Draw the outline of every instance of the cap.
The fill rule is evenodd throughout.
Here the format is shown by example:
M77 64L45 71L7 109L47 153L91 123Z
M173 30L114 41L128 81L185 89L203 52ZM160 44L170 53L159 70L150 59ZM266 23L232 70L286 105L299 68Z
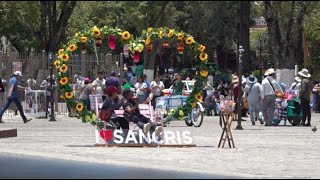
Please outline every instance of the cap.
M133 93L135 92L130 89L132 88L127 88L129 89L124 89L123 92L124 97L125 96L131 93Z
M106 93L109 97L110 96L114 93L118 93L118 89L114 86L109 86L106 90L105 94Z
M22 75L21 71L16 71L15 70L14 75L19 76L23 77L22 76Z

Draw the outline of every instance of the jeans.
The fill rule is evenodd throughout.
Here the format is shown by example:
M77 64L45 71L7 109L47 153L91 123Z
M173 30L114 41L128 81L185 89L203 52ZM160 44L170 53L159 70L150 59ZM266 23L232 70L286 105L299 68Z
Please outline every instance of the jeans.
M23 111L23 108L20 101L19 102L19 98L8 98L5 105L2 108L0 114L0 118L1 120L4 113L13 101L15 103L19 111L21 116L24 119L22 120L26 120L27 119Z
M129 119L129 121L133 122L138 125L139 128L143 129L144 125L144 124L148 123L152 124L152 127L155 128L155 126L150 119L141 114L135 113L134 114L130 114Z

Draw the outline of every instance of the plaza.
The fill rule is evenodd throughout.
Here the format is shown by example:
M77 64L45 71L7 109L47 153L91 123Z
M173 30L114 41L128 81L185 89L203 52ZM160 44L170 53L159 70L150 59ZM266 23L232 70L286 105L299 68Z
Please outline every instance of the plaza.
M181 131L190 131L193 142L197 147L179 148L167 147L153 148L111 147L94 147L95 141L94 127L88 124L82 123L81 120L60 115L56 117L57 122L49 122L45 119L35 119L31 122L25 125L19 117L3 119L7 123L1 124L1 129L17 128L18 133L18 137L0 139L0 151L2 155L7 153L20 155L59 159L59 160L120 165L131 167L148 168L159 170L171 170L178 171L182 173L196 173L245 178L316 178L320 175L318 170L320 153L319 150L319 133L311 131L312 127L292 126L287 122L287 126L284 126L282 121L279 126L266 126L260 125L252 126L247 117L242 123L244 130L234 130L238 122L233 121L232 130L236 148L231 149L227 146L224 148L218 148L218 144L222 131L219 125L219 120L218 116L206 116L202 126L198 128L194 127L187 127L184 121L174 121L164 130ZM312 114L312 126L319 126L320 118L319 114ZM5 166L6 162L1 161L1 166ZM105 178L109 178L107 174Z

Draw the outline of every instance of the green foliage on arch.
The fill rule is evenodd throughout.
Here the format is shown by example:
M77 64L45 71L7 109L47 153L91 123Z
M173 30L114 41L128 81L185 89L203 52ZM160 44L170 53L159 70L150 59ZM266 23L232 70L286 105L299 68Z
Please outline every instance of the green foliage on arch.
M100 128L104 127L102 121L98 118L96 114L86 109L83 102L76 99L73 94L72 89L69 83L69 76L68 63L69 57L73 55L73 53L81 51L91 51L96 53L98 48L100 48L109 42L115 40L120 41L122 45L127 44L131 53L142 52L143 50L152 51L152 43L156 40L162 42L164 46L166 46L174 44L180 54L184 52L184 46L193 51L195 55L193 61L197 64L195 77L196 81L193 90L188 98L186 103L184 106L180 106L173 110L171 110L166 118L165 123L169 123L174 118L184 119L189 112L196 106L196 103L202 101L202 90L207 80L208 70L205 64L207 62L208 56L205 52L205 46L195 41L191 35L181 31L177 31L166 27L154 28L148 28L147 30L143 30L142 35L134 38L128 31L124 31L118 28L114 28L106 26L99 28L95 26L76 33L74 37L70 38L69 42L60 49L57 54L57 59L54 63L58 76L57 76L60 87L60 97L65 99L68 107L75 109L82 119L82 122L88 122L92 125Z

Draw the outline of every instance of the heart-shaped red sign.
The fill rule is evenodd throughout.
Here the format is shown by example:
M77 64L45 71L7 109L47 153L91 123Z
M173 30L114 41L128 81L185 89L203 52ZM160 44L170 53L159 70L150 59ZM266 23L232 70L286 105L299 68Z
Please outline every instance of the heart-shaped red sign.
M113 134L112 130L100 130L100 135L106 142L110 140L112 138Z

